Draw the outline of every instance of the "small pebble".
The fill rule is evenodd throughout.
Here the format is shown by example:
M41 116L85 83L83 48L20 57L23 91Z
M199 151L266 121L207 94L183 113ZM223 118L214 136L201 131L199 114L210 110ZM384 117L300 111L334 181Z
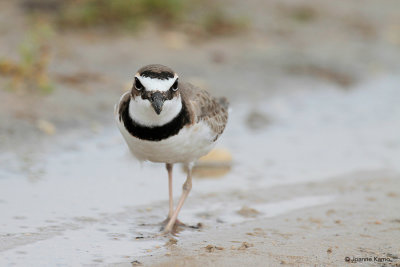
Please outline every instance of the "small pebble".
M254 245L247 242L243 242L242 245L237 249L240 250L244 250L250 247L253 247Z
M222 247L220 247L212 245L208 245L204 248L209 252L214 252L216 250L224 250L224 248Z
M240 210L237 211L237 215L238 214L246 218L252 218L257 216L261 213L258 210L251 208L247 206L243 206Z
M54 135L56 131L56 127L52 123L48 121L43 119L39 119L37 122L37 128L43 132L44 133L48 135Z

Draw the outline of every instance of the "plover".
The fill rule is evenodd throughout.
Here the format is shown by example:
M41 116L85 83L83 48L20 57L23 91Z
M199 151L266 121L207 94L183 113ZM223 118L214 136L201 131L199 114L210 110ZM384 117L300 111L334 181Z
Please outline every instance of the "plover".
M192 187L192 166L198 158L208 153L214 146L217 139L223 132L228 119L228 101L224 98L214 98L207 91L194 86L189 83L178 81L178 76L171 68L158 64L141 67L135 75L132 89L124 94L115 108L115 116L119 129L131 152L138 160L165 163L168 172L169 188L169 212L165 223L164 232L169 233L173 232L178 222L177 217ZM187 172L187 177L183 187L183 191L175 210L173 203L172 180L172 171L174 163L183 163Z

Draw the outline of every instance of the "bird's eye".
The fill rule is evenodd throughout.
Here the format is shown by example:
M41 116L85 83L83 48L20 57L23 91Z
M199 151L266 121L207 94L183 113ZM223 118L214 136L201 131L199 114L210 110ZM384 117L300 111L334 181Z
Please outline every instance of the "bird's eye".
M136 89L140 91L141 90L144 88L142 84L136 76L135 79L135 84L134 85Z
M171 87L171 90L176 91L178 90L178 78Z

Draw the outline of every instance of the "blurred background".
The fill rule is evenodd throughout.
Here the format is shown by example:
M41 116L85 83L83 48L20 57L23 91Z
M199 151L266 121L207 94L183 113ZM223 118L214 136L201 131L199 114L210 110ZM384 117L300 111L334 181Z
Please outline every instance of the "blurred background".
M80 127L84 128L112 121L112 107L121 92L130 88L133 75L140 66L151 63L165 64L176 70L183 78L220 95L226 95L233 101L256 101L270 95L306 87L318 90L326 85L341 90L348 90L364 79L372 79L386 73L399 74L400 21L397 1L387 1L383 4L376 1L351 1L335 3L328 1L250 1L245 3L241 1L157 0L114 1L74 0L22 0L1 2L0 91L2 102L0 109L1 147L14 150L13 140L25 140L29 138L41 138L43 125L51 126L59 133Z
M227 211L247 221L250 216L235 213L241 209L245 192L278 184L315 180L360 170L399 170L400 154L400 11L398 0L306 1L258 0L245 1L231 0L24 0L4 1L0 3L0 169L0 201L2 234L8 236L0 247L0 251L9 262L20 263L33 255L45 255L48 248L70 246L62 241L48 241L49 236L72 230L77 224L82 237L101 242L109 255L105 251L103 262L119 262L120 254L108 249L108 240L116 237L105 231L87 230L87 223L104 224L101 228L114 227L105 217L113 212L141 207L143 217L117 217L119 228L110 232L137 234L136 226L151 214L154 221L161 221L166 211L167 190L164 167L151 164L142 168L131 159L114 123L113 108L122 93L131 88L135 72L143 65L157 63L171 67L185 80L208 90L214 95L228 97L232 110L228 127L218 147L220 155L215 158L230 168L223 178L198 180L194 187L194 197L206 201L204 194L212 188L215 192L236 192L214 202L228 203L225 210L219 206L205 219L200 209L185 216L196 223L200 218L216 222ZM12 251L19 249L14 241L22 236L22 246L46 239L50 245L14 255ZM87 246L90 256L77 257L77 262L92 262L100 257ZM184 173L177 171L176 192L180 191ZM133 242L128 237L116 236L129 242L125 246L131 248ZM307 206L329 200L313 199ZM26 239L25 233L34 233L35 237ZM142 243L132 251L143 251ZM150 176L161 177L157 180L145 179ZM266 192L261 190L259 202ZM63 261L53 258L55 265ZM145 210L149 206L158 208Z

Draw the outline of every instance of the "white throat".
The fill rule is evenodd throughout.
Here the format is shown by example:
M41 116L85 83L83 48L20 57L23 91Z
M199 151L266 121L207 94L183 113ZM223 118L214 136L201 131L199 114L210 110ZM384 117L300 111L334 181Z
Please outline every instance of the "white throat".
M157 115L151 104L149 100L143 99L139 96L137 96L134 98L131 97L129 105L129 115L135 122L144 126L152 127L157 126L161 126L171 121L178 115L182 108L182 103L180 95L170 100L166 100L163 105L161 113Z

